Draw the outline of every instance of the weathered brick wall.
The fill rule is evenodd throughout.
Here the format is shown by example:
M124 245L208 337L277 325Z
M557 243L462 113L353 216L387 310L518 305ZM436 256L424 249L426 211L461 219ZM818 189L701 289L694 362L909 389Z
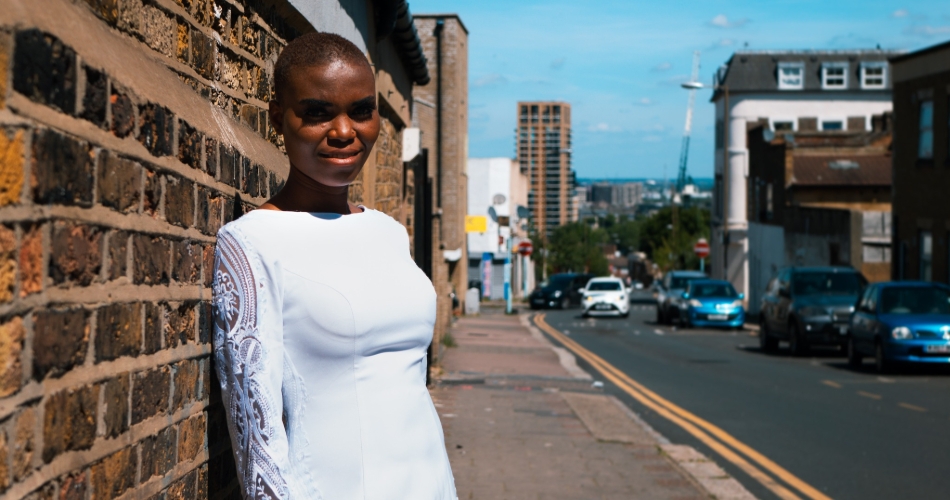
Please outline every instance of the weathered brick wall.
M5 0L0 26L0 433L0 491L6 498L59 499L224 497L236 493L232 459L210 362L210 286L215 233L219 227L278 190L287 169L264 111L270 90L268 68L291 28L266 21L251 2L104 0Z
M380 134L376 144L375 208L399 220L404 220L403 199L404 169L402 159L402 135L392 120L382 117Z

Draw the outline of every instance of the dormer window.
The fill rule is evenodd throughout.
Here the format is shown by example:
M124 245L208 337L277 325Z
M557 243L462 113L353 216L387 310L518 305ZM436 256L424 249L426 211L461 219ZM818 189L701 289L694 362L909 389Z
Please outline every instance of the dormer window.
M799 90L803 89L804 75L804 62L778 62L778 88L781 90Z
M822 78L822 88L828 90L847 89L848 63L823 63L821 72Z
M884 89L886 85L886 77L887 63L882 61L880 62L864 62L861 66L861 85L862 89Z

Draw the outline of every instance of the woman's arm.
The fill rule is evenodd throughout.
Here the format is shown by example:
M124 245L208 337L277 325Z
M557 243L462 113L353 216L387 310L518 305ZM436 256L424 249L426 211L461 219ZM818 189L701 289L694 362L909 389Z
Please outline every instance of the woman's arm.
M213 285L214 327L214 350L216 369L220 383L237 469L244 499L289 499L295 482L289 457L289 445L282 419L283 333L277 280L260 262L253 250L228 230L222 229L218 234Z

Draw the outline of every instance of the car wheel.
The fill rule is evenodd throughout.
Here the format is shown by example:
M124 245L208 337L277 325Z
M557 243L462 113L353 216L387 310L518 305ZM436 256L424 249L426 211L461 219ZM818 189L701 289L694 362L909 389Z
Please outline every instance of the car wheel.
M792 322L789 326L789 335L790 351L793 356L802 356L806 354L808 349L807 345L801 336L797 322Z
M571 305L571 301L568 297L564 297L561 301L560 304L560 308L563 309L569 309Z
M767 326L767 323L764 319L760 321L760 329L759 334L760 350L767 352L771 352L776 350L778 342L775 338L771 336Z
M875 365L877 372L882 374L889 373L892 369L892 362L886 358L883 347L882 343L880 341L875 344Z
M629 308L627 311L621 314L621 317L624 318L628 318L629 316Z
M851 368L856 369L860 368L863 363L863 359L862 355L858 352L853 338L849 338L847 345L847 352L848 362Z

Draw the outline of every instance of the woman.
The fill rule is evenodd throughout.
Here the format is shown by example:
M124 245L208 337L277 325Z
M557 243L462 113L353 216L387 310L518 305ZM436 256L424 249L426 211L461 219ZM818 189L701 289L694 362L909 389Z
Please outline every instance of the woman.
M281 53L274 69L276 97L270 104L269 116L276 131L283 135L290 164L288 180L279 193L259 208L224 226L218 234L213 292L215 309L214 352L244 498L345 500L350 499L454 500L456 495L439 419L425 386L426 350L432 336L436 307L433 286L410 258L407 231L388 215L347 202L347 191L368 158L380 130L373 70L361 50L340 36L316 32L295 39Z

